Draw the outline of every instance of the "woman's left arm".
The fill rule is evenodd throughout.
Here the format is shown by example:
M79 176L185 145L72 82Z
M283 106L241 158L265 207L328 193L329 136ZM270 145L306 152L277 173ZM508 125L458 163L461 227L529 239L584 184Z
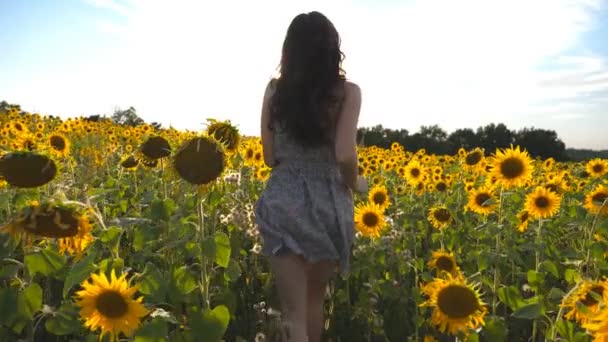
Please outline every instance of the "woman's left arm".
M270 81L267 86L264 95L261 113L261 137L263 149L263 153L264 161L267 166L272 167L276 164L273 153L273 131L269 128L270 118L270 101L272 93L272 81Z

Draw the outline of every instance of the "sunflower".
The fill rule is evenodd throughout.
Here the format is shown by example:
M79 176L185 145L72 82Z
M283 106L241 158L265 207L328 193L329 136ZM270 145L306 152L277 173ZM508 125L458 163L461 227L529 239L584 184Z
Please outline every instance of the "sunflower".
M41 186L53 180L57 173L57 167L53 160L44 155L32 152L13 152L0 156L0 177L7 181L12 186L23 188L32 188Z
M605 185L598 184L595 189L586 195L584 207L592 214L608 215L608 187L603 186Z
M532 160L526 151L521 151L518 145L516 148L503 149L502 151L497 149L492 166L492 172L505 188L510 188L523 185L525 181L531 179L533 167L532 166Z
M375 203L368 202L364 204L360 204L355 208L354 219L357 230L364 236L375 238L379 237L386 224L382 209Z
M488 215L496 210L498 206L495 196L495 194L492 188L482 186L482 187L469 191L468 202L465 208L481 215Z
M65 156L69 154L70 146L70 141L63 135L59 133L52 133L47 138L47 144L50 148L50 151L54 154L58 156Z
M567 319L574 320L581 324L585 324L600 311L600 306L601 298L608 293L608 282L602 281L583 280L578 284L574 292L562 300L561 307L568 310L564 317Z
M6 225L0 228L0 232L7 233L17 238L24 238L26 244L30 244L38 237L56 239L59 246L60 252L80 257L86 248L92 243L93 239L91 232L92 228L87 215L71 207L60 204L56 204L48 202L41 204L34 202L27 207L12 221Z
M549 170L551 170L555 164L555 159L550 157L544 161L543 162L543 168L548 171Z
M435 189L439 192L446 192L448 189L448 185L445 181L441 180L440 180L435 183Z
M454 277L458 277L461 276L460 268L457 264L454 256L452 252L447 253L443 251L432 251L431 259L428 263L428 267L432 269L436 269L440 273L446 272L450 274Z
M434 228L438 229L442 229L447 227L452 222L453 218L450 212L446 207L442 206L437 206L439 207L434 207L429 210L428 220Z
M121 167L127 170L132 170L136 169L139 164L139 161L133 155L129 155L125 157L121 161L120 163Z
M422 288L422 292L429 297L427 301L423 302L421 306L431 307L433 311L431 319L431 323L439 328L442 333L448 333L454 335L460 333L467 334L469 329L477 329L484 324L484 317L487 312L486 304L481 299L478 290L479 284L472 285L468 283L464 277L453 277L449 274L446 274L446 278L436 278Z
M418 161L414 160L411 160L406 166L405 172L406 174L406 179L409 185L415 186L422 181L424 175L424 171L421 165Z
M527 195L525 199L525 209L529 214L532 217L536 219L543 218L548 218L554 216L558 212L562 198L556 193L545 188L545 187L540 186L535 188L535 190Z
M531 218L527 210L521 210L517 215L518 222L517 227L518 231L524 233L527 229Z
M223 146L215 141L214 139L207 136L199 136L191 139L185 142L175 155L173 161L174 168L181 178L192 184L199 185L207 184L220 177L225 167L225 156L223 150Z
M262 182L264 182L268 180L270 176L271 170L272 169L266 166L262 166L257 168L255 174L256 179Z
M240 135L238 129L234 126L233 126L229 120L225 121L218 121L214 119L206 119L209 123L207 129L207 135L214 137L218 141L225 145L226 150L230 152L234 151L238 147L240 139Z
M484 152L483 150L479 148L475 148L475 149L467 153L465 157L464 158L464 164L467 168L471 170L475 169L484 163L481 162L484 160Z
M369 191L368 198L369 202L374 203L379 206L382 211L386 210L390 205L390 201L387 188L383 185L376 185Z
M109 333L111 341L117 341L121 332L128 337L132 336L141 323L141 319L149 313L142 303L143 297L132 299L137 290L137 286L130 286L125 278L127 274L122 274L118 279L113 269L109 280L104 273L91 274L91 280L85 280L81 285L83 289L76 293L76 302L80 308L80 315L83 320L86 327L93 331L101 330L101 337Z
M608 160L596 158L591 160L586 163L585 168L588 174L592 177L598 178L604 176L607 172L608 174Z

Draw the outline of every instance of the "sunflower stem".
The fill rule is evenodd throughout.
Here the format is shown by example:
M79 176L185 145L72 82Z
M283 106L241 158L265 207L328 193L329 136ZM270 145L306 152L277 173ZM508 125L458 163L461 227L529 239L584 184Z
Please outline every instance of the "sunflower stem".
M498 304L497 289L498 289L499 281L500 276L498 258L500 254L501 242L501 234L502 230L500 228L496 235L495 244L495 252L494 273L492 291L492 313L495 317ZM501 186L499 198L498 219L498 225L502 224L502 216L503 194L503 186Z
M593 241L595 228L599 220L599 217L602 212L604 208L608 203L608 198L606 198L598 210L595 216L591 226L589 230L588 239L589 242ZM591 247L590 249L591 244L592 243L588 243L587 250L586 259L584 264L585 266L585 275L588 276L590 268L589 266L591 254Z
M207 258L201 254L201 283L200 287L202 299L203 301L202 305L204 309L208 309L210 307L209 288L209 284L207 265L208 267ZM202 247L206 237L204 223L204 199L203 195L199 191L199 204L197 212L199 220L199 245Z

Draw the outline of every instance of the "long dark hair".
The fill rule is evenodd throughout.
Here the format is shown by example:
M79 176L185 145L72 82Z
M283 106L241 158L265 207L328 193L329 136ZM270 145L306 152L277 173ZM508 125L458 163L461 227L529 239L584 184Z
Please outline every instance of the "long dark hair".
M344 55L340 49L340 37L334 26L328 18L319 12L302 13L295 17L289 27L283 44L280 68L280 75L275 83L275 90L270 103L270 111L271 115L270 128L273 129L276 122L292 137L304 146L311 147L322 145L331 141L335 128L335 111L331 112L341 100L339 87L345 80L344 72L341 67Z

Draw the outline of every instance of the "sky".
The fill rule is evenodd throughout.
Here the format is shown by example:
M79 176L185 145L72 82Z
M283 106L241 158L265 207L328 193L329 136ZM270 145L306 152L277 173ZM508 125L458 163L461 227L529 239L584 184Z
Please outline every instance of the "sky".
M261 101L267 81L276 75L282 43L289 23L299 13L317 10L328 16L341 34L347 77L361 87L363 100L359 125L407 129L413 134L423 125L439 124L446 131L501 122L514 130L531 127L555 130L568 147L608 149L608 0L308 0L304 1L274 0L239 1L157 0L0 0L0 100L20 104L24 110L63 117L110 114L117 108L134 107L144 120L183 129L204 130L206 118L229 119L245 134L258 136Z

